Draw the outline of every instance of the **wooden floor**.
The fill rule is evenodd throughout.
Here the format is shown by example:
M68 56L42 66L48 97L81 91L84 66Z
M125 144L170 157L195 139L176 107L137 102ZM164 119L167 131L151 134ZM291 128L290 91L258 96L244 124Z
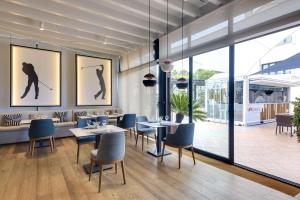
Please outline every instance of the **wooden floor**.
M36 149L36 154L32 157L25 155L29 144L6 145L0 147L0 199L6 200L23 199L31 200L38 199L48 200L49 199L76 199L80 200L91 199L200 199L235 199L239 200L246 199L274 199L278 200L285 199L295 199L295 198L270 188L199 161L194 166L191 158L185 155L183 157L181 170L177 170L177 153L165 157L163 164L157 159L140 150L141 148L136 149L134 146L134 140L127 138L125 162L127 183L126 185L122 185L122 177L121 173L115 174L113 169L105 171L102 181L102 192L97 194L98 178L98 174L94 174L90 183L88 177L84 172L81 165L89 161L89 152L92 146L88 145L83 145L81 150L80 165L76 165L76 145L73 137L56 140L57 147L54 153L50 153L50 148L46 148ZM151 144L146 147L151 148L153 144Z

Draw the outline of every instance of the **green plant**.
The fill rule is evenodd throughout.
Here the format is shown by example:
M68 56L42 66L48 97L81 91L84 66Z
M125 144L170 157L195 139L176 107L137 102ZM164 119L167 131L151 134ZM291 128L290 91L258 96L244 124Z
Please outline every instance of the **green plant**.
M300 98L295 98L297 99L293 102L292 103L294 106L294 112L293 121L293 125L297 127L296 134L297 132L298 142L300 142L300 129L299 131L300 123Z
M189 110L188 107L189 102L188 99L188 95L184 92L176 92L178 93L173 93L171 97L171 110L176 113L179 113L183 115L188 116L189 112L187 111ZM193 119L196 120L204 120L206 116L206 113L201 110L201 106L199 102L195 100L194 99L192 103L193 115Z

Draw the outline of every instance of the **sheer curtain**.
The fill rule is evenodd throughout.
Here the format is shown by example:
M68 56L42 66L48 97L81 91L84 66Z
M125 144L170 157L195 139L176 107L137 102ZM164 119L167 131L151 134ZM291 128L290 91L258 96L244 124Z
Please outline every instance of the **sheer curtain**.
M148 64L140 67L123 72L119 74L119 98L118 103L119 101L119 106L123 111L125 113L135 113L138 115L146 115L148 118L153 119L158 115L157 103L158 101L158 86L152 87L145 87L142 82L144 75L149 72ZM157 77L158 73L157 74L158 66L151 66L151 73Z

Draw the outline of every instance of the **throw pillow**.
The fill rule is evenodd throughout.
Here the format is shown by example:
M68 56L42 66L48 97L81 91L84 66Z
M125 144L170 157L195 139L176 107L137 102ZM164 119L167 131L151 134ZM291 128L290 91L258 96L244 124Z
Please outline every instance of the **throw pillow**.
M58 121L60 122L65 122L66 120L67 112L65 111L58 111L54 113L54 117L57 118L61 119Z
M18 113L14 114L7 114L3 115L3 122L4 126L19 126L22 118L22 114Z
M74 112L74 120L77 121L79 116L87 116L87 112L85 111L81 111L77 112Z

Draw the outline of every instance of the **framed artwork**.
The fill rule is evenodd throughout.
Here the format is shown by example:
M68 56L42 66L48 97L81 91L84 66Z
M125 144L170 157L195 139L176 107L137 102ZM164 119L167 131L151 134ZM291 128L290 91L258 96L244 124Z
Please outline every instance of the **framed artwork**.
M112 60L103 58L95 57L80 55L76 54L76 106L112 106Z
M61 52L36 48L22 46L12 45L10 46L11 54L10 66L11 70L10 77L11 82L10 93L10 101L11 107L34 107L57 106L61 106Z

